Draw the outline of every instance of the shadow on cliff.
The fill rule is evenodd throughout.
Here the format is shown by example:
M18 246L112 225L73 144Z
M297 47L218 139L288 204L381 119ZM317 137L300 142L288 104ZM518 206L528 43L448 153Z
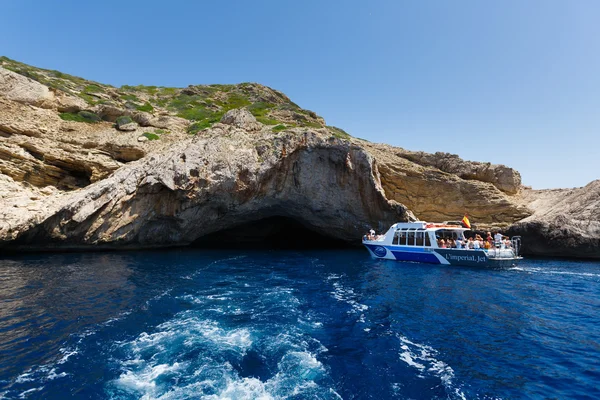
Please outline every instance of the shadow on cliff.
M241 225L204 236L192 243L190 247L202 248L239 249L333 249L356 247L359 243L351 243L333 238L323 232L319 232L309 229L294 219L285 217L270 217L261 220Z

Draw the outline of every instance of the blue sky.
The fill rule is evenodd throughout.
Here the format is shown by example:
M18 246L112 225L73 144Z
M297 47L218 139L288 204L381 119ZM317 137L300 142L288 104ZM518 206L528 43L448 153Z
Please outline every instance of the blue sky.
M582 186L600 177L600 28L600 1L511 0L401 1L181 1L106 1L100 2L5 0L2 6L0 54L29 64L58 70L116 86L141 84L184 87L190 84L257 82L281 90L300 106L316 111L331 125L341 127L354 136L414 150L451 152L465 159L505 164L521 172L524 184L538 189Z

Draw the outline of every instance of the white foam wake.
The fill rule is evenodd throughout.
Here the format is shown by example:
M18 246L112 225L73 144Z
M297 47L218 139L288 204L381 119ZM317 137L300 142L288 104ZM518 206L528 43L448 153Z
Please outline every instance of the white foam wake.
M453 385L454 371L449 365L442 361L437 359L438 351L427 345L415 343L402 336L398 336L401 350L399 354L400 359L408 365L419 371L419 377L424 378L428 375L438 377L446 389L453 395L461 399L465 399L465 394L458 388Z
M334 290L330 293L335 299L341 302L348 304L351 308L348 312L348 314L359 314L358 322L365 322L365 313L369 308L366 304L362 304L358 301L359 297L352 288L345 287L341 282L335 281L332 285ZM338 280L341 276L332 274L327 277L327 280Z
M593 277L600 278L600 273L578 272L567 271L561 270L554 270L545 268L537 267L522 267L516 266L509 269L509 270L514 271L532 273L556 275L578 276L581 277Z
M260 294L255 302L226 305L220 311L209 307L221 300L211 294L195 295L185 295L180 298L201 308L180 312L171 319L159 325L151 332L142 333L132 340L120 343L119 347L127 356L120 359L121 375L106 386L107 395L113 398L134 397L144 399L179 399L192 398L215 399L270 399L291 397L338 398L337 393L326 383L330 381L326 369L318 359L320 353L327 351L317 340L308 336L293 323L280 325L262 322L227 326L221 321L256 308L269 315L278 314L284 310L288 313L299 314L297 307L300 302L293 295L293 289L277 288Z

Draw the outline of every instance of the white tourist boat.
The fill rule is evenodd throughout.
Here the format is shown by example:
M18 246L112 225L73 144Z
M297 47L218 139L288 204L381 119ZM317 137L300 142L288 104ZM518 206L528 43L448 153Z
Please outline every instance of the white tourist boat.
M374 258L404 261L409 261L425 263L451 265L498 267L513 266L519 260L523 258L519 256L521 236L516 236L507 241L503 240L494 241L489 248L469 248L469 237L464 234L472 229L458 225L446 223L431 223L419 221L407 223L395 223L383 236L365 235L362 242ZM451 246L443 247L445 242L451 242Z

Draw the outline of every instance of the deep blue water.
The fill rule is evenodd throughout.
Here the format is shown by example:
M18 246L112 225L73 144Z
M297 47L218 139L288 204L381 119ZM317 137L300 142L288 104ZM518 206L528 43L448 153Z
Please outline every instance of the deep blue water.
M516 268L494 270L414 264L371 259L365 250L333 251L226 251L174 250L149 252L66 254L40 254L0 259L0 398L178 399L193 398L386 399L600 398L600 263L557 260L525 260Z

